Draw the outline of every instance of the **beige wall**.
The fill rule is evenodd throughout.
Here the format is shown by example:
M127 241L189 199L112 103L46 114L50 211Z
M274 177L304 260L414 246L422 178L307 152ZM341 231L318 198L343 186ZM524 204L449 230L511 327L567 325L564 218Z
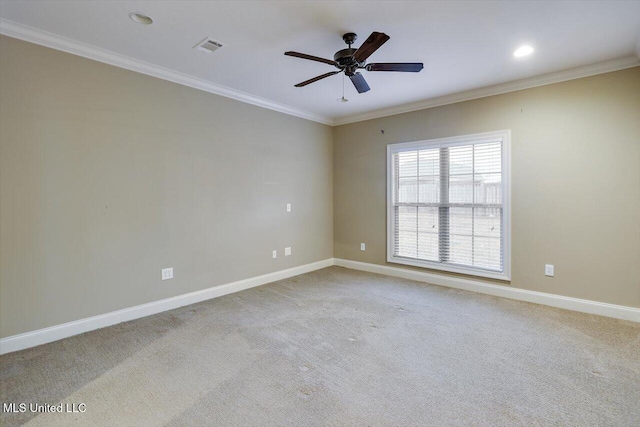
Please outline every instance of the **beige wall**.
M334 257L386 265L386 144L507 129L512 130L512 282L495 282L532 290L640 308L640 67L431 109L341 126L334 129ZM544 263L555 264L555 278L544 277ZM368 243L366 253L359 250L360 242Z
M385 264L385 148L390 143L506 129L512 129L512 258L512 286L640 308L640 67L559 84L333 128L303 120L13 39L0 36L0 338L332 257ZM162 267L175 267L175 279L164 282L159 279ZM556 264L556 277L547 279L542 272L544 263ZM283 247L293 246L293 257L283 257ZM279 249L279 259L271 260L271 249ZM293 203L293 213L285 213L285 203ZM359 251L359 242L367 242L367 252Z
M329 127L13 39L0 36L0 338L332 257L332 131ZM160 281L162 267L175 267L175 279ZM294 255L284 258L284 246L292 246ZM286 202L294 206L291 214L285 212ZM280 252L277 260L271 258L272 248Z

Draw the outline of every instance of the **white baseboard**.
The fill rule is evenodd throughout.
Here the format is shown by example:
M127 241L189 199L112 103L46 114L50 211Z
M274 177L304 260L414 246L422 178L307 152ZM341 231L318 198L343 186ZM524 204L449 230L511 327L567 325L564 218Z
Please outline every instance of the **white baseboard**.
M460 289L501 297L545 305L575 311L626 320L640 323L640 308L635 308L551 294L498 285L489 284L469 279L388 266L335 258L334 265L362 271L386 275Z
M148 303L58 325L0 339L0 354L8 353L47 343L86 332L147 316L236 292L324 268L333 265L333 258L242 280L153 302Z
M335 265L341 267L402 278L517 300L546 305L559 308L631 321L640 322L640 309L636 308L605 303L485 283L469 279L407 269L341 259L327 259L321 261L209 288L92 317L0 339L0 355L51 342L75 335L162 312L269 283Z

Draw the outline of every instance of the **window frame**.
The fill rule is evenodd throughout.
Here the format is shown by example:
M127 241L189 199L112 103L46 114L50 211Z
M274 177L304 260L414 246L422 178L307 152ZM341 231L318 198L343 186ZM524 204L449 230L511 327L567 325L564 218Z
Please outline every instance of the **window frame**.
M511 281L511 130L506 130L497 131L425 140L391 144L387 144L387 262L475 276L507 281ZM448 264L436 261L420 260L395 256L393 252L395 231L395 213L393 197L393 154L401 152L422 149L428 149L444 145L449 147L490 142L494 142L501 138L502 183L503 203L502 233L503 267L502 272L483 269L477 267Z

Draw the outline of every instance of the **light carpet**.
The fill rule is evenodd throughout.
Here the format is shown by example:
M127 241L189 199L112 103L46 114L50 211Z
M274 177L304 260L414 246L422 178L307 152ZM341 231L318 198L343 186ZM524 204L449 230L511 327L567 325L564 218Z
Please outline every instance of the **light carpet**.
M638 324L335 267L329 268L0 357L1 402L24 402L86 404L86 413L1 414L2 425L55 426L400 426L640 426L640 325Z

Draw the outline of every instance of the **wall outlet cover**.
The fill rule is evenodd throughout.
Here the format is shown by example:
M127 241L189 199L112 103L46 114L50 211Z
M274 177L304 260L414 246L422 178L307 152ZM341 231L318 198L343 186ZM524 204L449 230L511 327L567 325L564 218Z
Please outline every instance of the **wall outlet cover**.
M545 267L545 274L546 276L553 277L554 275L554 265L546 264Z
M286 206L286 210L287 212L291 212L291 205L289 202Z
M291 247L286 247L284 252L285 256L290 256L291 254Z
M360 249L361 251L365 251L366 249L366 245L365 243L361 243L360 245Z
M273 250L272 253L272 258L275 259L277 258L277 250Z
M165 268L163 269L162 270L162 275L161 273L162 280L166 280L174 278L173 277L173 268Z

